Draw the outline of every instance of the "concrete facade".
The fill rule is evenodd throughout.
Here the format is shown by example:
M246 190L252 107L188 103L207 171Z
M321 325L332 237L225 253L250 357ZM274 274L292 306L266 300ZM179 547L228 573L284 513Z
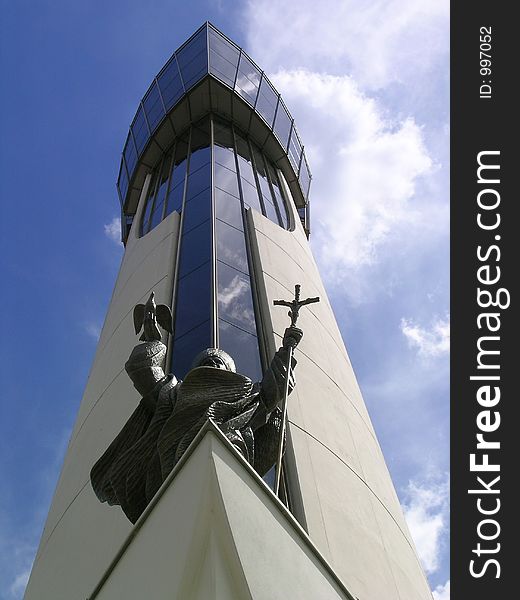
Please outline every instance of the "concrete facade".
M340 333L295 206L291 203L289 209L291 226L288 231L251 208L247 210L246 219L256 311L267 354L271 356L279 346L288 320L286 310L273 306L273 299L291 299L295 284L301 284L303 297L320 295L321 301L302 310L299 322L305 336L295 352L297 385L288 402L289 431L285 462L293 514L349 592L360 600L427 600L432 598ZM93 592L133 529L119 508L99 503L89 482L89 471L123 426L140 399L123 367L136 341L132 313L135 304L145 302L153 289L158 303L172 304L181 222L179 213L174 211L141 238L138 230L151 176L145 176L126 242L126 249L79 412L25 595L26 600L83 600ZM337 589L329 595L264 596L246 594L244 584L230 575L236 556L214 568L222 569L222 592L212 597L261 597L336 598ZM137 563L128 555L120 565L128 576L113 578L98 598L141 597L125 592ZM187 527L174 550L179 562L203 533L195 519L186 518ZM161 515L180 504L189 513L180 479L156 506ZM229 554L217 537L207 543L215 547L208 555L213 562ZM182 598L205 598L216 581L207 581ZM152 514L139 539L160 528ZM281 170L290 162L272 157ZM277 571L272 564L268 578L277 579ZM202 480L197 483L201 495L206 484ZM282 590L286 581L276 582ZM161 553L167 550L163 539ZM243 113L247 105L240 100Z

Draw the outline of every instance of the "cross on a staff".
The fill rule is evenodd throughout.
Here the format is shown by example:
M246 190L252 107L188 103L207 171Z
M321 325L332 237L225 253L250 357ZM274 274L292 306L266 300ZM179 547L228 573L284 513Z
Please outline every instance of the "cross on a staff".
M286 306L290 308L288 314L291 319L291 326L295 326L299 315L299 311L301 307L309 304L319 302L320 298L318 297L308 298L304 300L300 300L301 285L297 284L295 287L295 296L294 300L290 301L280 300L274 300L273 303L275 305L279 305Z
M274 493L278 496L281 476L281 471L287 416L287 402L289 391L290 371L294 347L289 345L286 369L286 378L284 395L282 401L282 419L276 466L275 475ZM295 295L294 300L290 301L280 300L274 300L272 304L289 307L288 315L291 319L291 327L295 327L299 315L300 307L321 301L319 297L308 298L304 300L300 300L301 285L297 284L295 287Z

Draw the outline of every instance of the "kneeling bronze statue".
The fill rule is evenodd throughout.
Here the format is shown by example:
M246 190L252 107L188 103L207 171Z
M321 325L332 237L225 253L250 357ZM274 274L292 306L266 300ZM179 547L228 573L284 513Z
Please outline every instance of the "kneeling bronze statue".
M92 487L100 501L120 506L130 521L134 524L203 425L210 418L214 421L234 446L262 477L275 464L282 426L282 412L280 407L288 379L289 392L294 388L293 371L296 362L291 353L303 337L303 332L293 324L286 329L281 347L274 356L261 382L253 382L250 378L237 373L233 359L223 350L212 348L206 349L196 357L190 370L183 381L178 381L173 374L165 375L163 368L167 348L161 341L158 323L171 332L171 314L165 305L156 306L152 293L146 305L138 305L133 313L137 334L143 326L143 342L134 348L125 367L142 399L120 432L91 470Z

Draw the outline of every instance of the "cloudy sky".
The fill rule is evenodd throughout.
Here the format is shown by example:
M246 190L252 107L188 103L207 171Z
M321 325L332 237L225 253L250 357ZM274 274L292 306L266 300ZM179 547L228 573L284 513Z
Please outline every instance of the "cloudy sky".
M0 190L2 202L0 269L2 284L3 339L0 348L1 399L0 412L0 599L21 599L86 380L122 254L117 225L118 205L115 187L121 149L139 99L170 54L205 20L213 22L253 56L281 92L298 125L312 171L312 245L409 524L436 600L449 599L448 511L449 427L448 417L449 337L449 222L448 218L449 124L448 83L449 17L447 0L241 0L193 0L188 7L171 1L1 1L0 60L5 92L1 95Z

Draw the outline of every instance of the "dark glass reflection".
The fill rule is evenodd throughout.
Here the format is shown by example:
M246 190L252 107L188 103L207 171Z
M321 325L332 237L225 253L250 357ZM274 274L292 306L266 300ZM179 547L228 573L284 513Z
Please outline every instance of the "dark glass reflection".
M218 260L217 265L218 291L218 313L220 318L253 334L256 334L255 316L252 299L250 279L249 275L243 273L219 261Z
M208 188L186 202L184 209L184 215L183 232L185 234L204 221L211 217L211 192L208 186Z
M140 155L145 146L147 141L148 141L149 133L144 114L141 106L137 112L134 122L132 126L132 131L137 150Z
M203 263L210 259L211 255L211 224L209 219L204 222L182 236L179 275L181 277L198 267Z
M125 160L129 173L132 174L137 162L137 154L133 140L129 132L125 146L124 150L124 154Z
M173 346L171 366L171 372L179 379L183 379L191 368L194 358L203 350L212 346L211 337L211 324L209 319L207 321L184 335L174 340Z
M211 317L211 272L210 263L209 261L179 280L178 285L175 321L175 337L178 338Z
M208 67L207 62L206 31L202 29L197 35L186 44L176 54L179 67L186 90L193 86L207 71Z
M289 114L282 101L280 100L277 111L274 126L274 130L280 141L284 149L287 149L292 122L291 118Z
M248 267L246 250L244 232L233 227L217 219L216 224L216 236L217 258L222 261L248 274Z
M184 88L179 71L176 57L174 56L157 77L166 110L169 110L180 98L184 93Z
M143 100L143 103L150 128L153 131L156 127L164 115L164 112L157 84L154 82Z
M233 357L238 372L249 377L254 381L260 381L262 377L262 372L259 357L257 337L219 318L219 347L228 353Z

